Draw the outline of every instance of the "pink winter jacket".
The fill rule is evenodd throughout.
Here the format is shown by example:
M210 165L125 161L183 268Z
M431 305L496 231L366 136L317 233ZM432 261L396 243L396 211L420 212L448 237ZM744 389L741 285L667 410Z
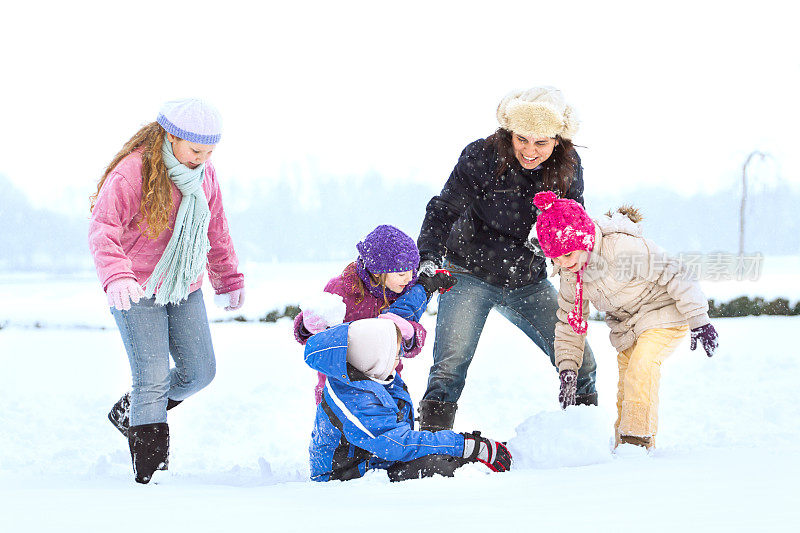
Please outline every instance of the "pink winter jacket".
M171 229L163 231L153 240L144 235L148 226L140 211L142 192L142 173L141 150L136 150L121 160L107 177L91 215L89 231L89 248L94 260L99 280L105 290L110 282L120 278L131 277L136 279L143 286L160 259L172 235ZM213 166L207 161L202 188L208 200L211 217L208 232L210 247L207 268L211 284L217 294L224 294L243 287L243 275L237 271L238 263L223 208L220 190ZM182 196L177 187L170 182L173 206L169 218L169 228L173 228ZM197 290L202 284L202 274L190 287L190 292Z

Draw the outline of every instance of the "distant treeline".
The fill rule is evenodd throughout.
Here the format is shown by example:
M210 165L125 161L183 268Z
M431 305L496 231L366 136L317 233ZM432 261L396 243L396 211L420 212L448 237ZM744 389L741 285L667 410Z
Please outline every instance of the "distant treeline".
M741 296L730 301L717 304L714 299L709 299L709 317L714 318L720 318L754 316L795 316L800 315L800 300L792 306L786 298L778 298L768 301L761 297L753 297ZM250 322L273 323L283 318L293 319L302 311L298 305L288 305L281 309L274 309L258 319L249 319L241 315L230 318L212 320L213 323L236 322ZM590 318L591 320L602 321L603 315L595 311ZM32 326L36 328L46 327L37 322ZM0 331L6 325L0 321ZM428 314L436 315L435 311Z
M795 316L800 315L800 300L792 306L786 298L778 298L768 301L761 297L753 297L741 296L728 302L718 303L713 299L709 299L709 317L714 318L720 318L754 316ZM274 309L256 320L249 320L242 315L231 318L213 320L213 322L251 322L274 323L283 318L289 318L293 320L301 311L298 305L288 305L282 309ZM595 312L590 319L597 320L603 320L602 314Z
M779 316L793 316L800 315L800 300L793 307L788 300L784 298L777 298L771 301L768 301L761 297L750 298L746 296L742 296L728 302L717 304L714 299L709 299L709 316L713 318L722 317L737 317L766 315Z

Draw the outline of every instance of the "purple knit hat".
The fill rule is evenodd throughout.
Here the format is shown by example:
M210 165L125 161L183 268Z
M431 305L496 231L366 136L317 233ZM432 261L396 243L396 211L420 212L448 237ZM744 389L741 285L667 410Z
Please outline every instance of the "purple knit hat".
M371 282L368 273L376 275L387 273L413 271L413 278L406 288L411 287L416 280L416 270L419 266L420 256L415 241L396 227L389 225L379 225L360 242L356 246L359 256L356 262L356 266L359 276L371 293L378 298L383 298L383 286L374 287ZM386 296L394 296L398 294L386 289Z

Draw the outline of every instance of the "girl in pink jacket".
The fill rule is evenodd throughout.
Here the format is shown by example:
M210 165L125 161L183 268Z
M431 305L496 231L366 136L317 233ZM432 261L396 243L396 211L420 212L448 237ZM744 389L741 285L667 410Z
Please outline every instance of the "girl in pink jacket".
M128 439L136 482L148 483L156 469L167 469L169 438L167 411L210 383L215 374L215 358L200 285L206 270L216 294L223 296L228 311L240 308L244 300L243 278L229 233L215 171L209 159L220 138L220 116L212 106L198 99L185 99L165 103L155 122L146 125L123 146L106 170L92 199L89 245L99 277L126 348L132 372L132 392L125 394L109 412L109 419ZM170 370L170 354L176 365Z

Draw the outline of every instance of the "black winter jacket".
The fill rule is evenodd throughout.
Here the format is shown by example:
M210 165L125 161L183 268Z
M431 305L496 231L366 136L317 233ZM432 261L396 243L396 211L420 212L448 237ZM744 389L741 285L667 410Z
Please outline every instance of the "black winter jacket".
M494 176L499 161L496 150L483 139L479 139L465 148L440 194L432 198L428 204L418 243L422 259L432 259L438 264L443 256L455 265L496 286L518 288L546 278L545 258L537 246L527 242L537 216L537 209L533 203L534 194L545 190L540 170L525 170L515 161L501 177ZM566 197L583 204L584 185L579 157L577 169Z

